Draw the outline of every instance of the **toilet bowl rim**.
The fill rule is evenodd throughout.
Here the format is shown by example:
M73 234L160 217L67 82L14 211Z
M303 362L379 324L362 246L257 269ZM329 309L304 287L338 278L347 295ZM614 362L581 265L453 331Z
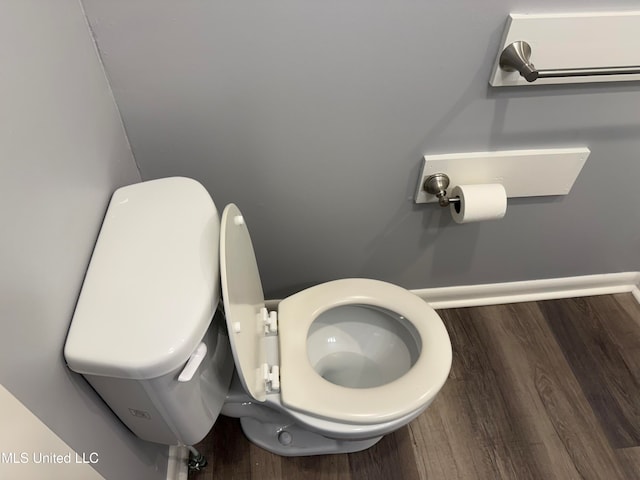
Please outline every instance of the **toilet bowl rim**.
M371 438L390 433L404 426L414 419L419 415L427 408L431 401L408 413L398 418L377 423L362 424L343 422L332 419L328 419L313 415L312 414L295 410L282 404L281 397L279 394L269 394L266 399L265 406L282 412L293 419L296 423L304 428L309 430L331 438L350 440L357 439Z

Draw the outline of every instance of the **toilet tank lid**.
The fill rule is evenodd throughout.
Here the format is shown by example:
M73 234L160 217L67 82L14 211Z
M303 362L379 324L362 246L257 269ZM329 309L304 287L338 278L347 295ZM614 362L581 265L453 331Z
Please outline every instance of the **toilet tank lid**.
M77 373L135 379L149 379L163 375L183 365L197 346L206 332L219 301L219 239L220 221L215 205L205 188L195 180L179 177L144 182L120 188L112 196L96 243L72 320L64 351L68 366Z

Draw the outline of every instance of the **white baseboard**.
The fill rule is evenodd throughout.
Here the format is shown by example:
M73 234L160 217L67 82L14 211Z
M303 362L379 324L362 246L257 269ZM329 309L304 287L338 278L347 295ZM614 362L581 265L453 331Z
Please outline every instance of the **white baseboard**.
M590 275L584 276L489 284L420 289L411 291L437 309L479 306L576 297L631 292L640 304L640 272L626 272L620 273Z
M188 476L188 466L189 450L184 446L169 446L169 455L166 480L187 480Z
M639 304L640 304L640 284L637 284L631 291L631 292Z
M640 304L640 272L624 272L620 273L603 274L525 281L419 289L409 290L437 309L480 306L575 297L631 292ZM269 310L276 310L281 299L271 299L264 302Z

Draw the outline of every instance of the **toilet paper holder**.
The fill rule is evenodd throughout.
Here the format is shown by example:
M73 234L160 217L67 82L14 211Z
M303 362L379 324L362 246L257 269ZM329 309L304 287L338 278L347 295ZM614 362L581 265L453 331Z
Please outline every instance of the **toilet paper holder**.
M423 187L426 192L437 197L440 206L445 207L451 204L456 204L460 202L460 197L454 197L450 198L446 196L446 191L449 186L450 182L448 175L441 173L435 173L427 177L423 183Z

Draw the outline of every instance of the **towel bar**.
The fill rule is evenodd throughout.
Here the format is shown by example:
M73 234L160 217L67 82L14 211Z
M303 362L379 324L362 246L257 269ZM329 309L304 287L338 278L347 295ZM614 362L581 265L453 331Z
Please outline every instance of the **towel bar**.
M582 76L640 74L640 66L622 66L600 67L575 68L561 69L536 69L530 59L531 55L531 47L526 41L515 41L507 46L501 53L499 61L499 65L502 70L510 72L514 71L518 71L523 78L528 82L533 82L539 78L577 77Z

